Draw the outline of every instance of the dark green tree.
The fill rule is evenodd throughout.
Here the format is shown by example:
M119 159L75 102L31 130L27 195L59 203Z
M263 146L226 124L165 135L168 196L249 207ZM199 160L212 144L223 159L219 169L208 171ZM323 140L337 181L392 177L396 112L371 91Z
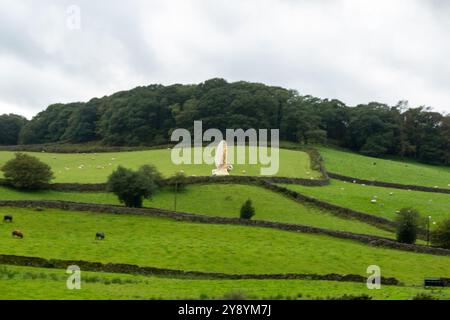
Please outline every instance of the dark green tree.
M23 153L16 153L15 158L8 161L2 168L6 182L13 187L21 189L38 189L43 187L53 179L53 174L50 167L46 164L42 162L37 158Z
M402 243L413 244L416 242L419 230L421 223L421 219L420 215L418 211L412 208L403 208L398 212L396 219L397 224L397 228L396 232L397 240Z
M92 104L86 104L82 105L73 112L68 120L68 126L65 132L61 138L62 140L66 140L70 142L77 143L92 141L97 138L96 133L96 122L98 119L96 106Z
M124 203L128 207L142 207L143 202L143 198L150 199L158 188L157 179L156 177L160 176L152 166L145 166L136 171L119 166L109 177L107 183L107 190L117 195L120 202Z
M182 172L178 172L173 176L172 176L170 180L171 180L175 187L175 189L173 189L177 192L180 191L180 192L185 191L187 184L187 179L186 175Z
M13 114L4 114L0 116L0 145L14 145L18 144L18 140L20 132L23 126L27 124L27 119L21 116Z
M243 219L250 220L255 214L255 209L252 204L252 202L249 198L242 206L240 210L240 218Z
M435 230L432 231L431 236L431 242L433 246L439 247L447 249L450 249L450 219L446 219L438 224Z

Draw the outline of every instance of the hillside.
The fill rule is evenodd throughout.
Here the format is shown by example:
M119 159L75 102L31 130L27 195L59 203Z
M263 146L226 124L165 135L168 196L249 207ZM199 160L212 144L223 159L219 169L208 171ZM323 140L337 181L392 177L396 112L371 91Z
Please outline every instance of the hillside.
M450 115L444 115L421 107L415 108L401 103L391 106L375 102L350 107L335 99L323 99L301 94L295 90L242 81L230 83L223 79L215 78L198 84L185 85L177 84L166 86L157 84L140 87L87 101L64 104L57 103L49 106L29 121L17 115L0 115L0 130L5 138L0 138L0 145L60 143L77 143L94 142L107 146L154 146L168 143L174 128L184 128L192 132L194 121L202 121L204 129L217 128L223 132L227 129L280 129L280 139L303 144L324 143L328 141L362 154L376 157L391 156L407 157L422 162L450 165Z
M423 217L430 215L436 223L449 219L448 194L372 186L326 178L321 172L312 169L311 149L300 151L298 145L294 144L280 150L280 178L302 178L286 183L274 183L271 178L259 179L259 167L255 165L236 165L229 178L215 180L210 177L212 167L207 165L175 166L170 160L170 152L167 148L150 150L97 153L28 153L49 164L55 174L57 183L66 182L77 187L79 191L59 190L22 191L0 185L0 215L14 215L13 223L0 223L0 287L14 285L3 298L14 299L25 293L32 299L50 299L56 297L67 299L149 299L195 299L218 298L234 294L257 299L311 299L341 297L345 295L368 295L374 299L410 299L423 291L421 285L425 277L450 277L448 269L450 251L426 245L423 233L414 245L404 245L396 241L395 227L396 211L404 207L415 207ZM326 170L365 178L374 175L379 179L410 184L423 182L425 186L443 184L448 174L448 167L377 159L327 148L319 148ZM175 193L173 185L162 187L139 209L125 208L113 194L100 189L95 192L85 189L89 184L105 182L109 174L119 166L136 168L144 164L154 164L167 178L183 169L190 179L185 190ZM63 277L64 268L75 260L83 264L83 289L79 292L62 292L57 284ZM368 265L380 265L384 279L383 290L368 291L365 285ZM248 199L252 200L257 215L247 222L239 218L240 207ZM440 299L450 299L447 288L429 293ZM14 152L0 151L0 164L12 158ZM24 231L25 237L21 239L11 237L12 228ZM106 233L105 241L94 240L97 231ZM208 176L207 182L196 183L195 178ZM398 171L393 179L388 171ZM311 187L311 180L321 183ZM59 260L57 267L47 268ZM415 179L420 174L424 179Z

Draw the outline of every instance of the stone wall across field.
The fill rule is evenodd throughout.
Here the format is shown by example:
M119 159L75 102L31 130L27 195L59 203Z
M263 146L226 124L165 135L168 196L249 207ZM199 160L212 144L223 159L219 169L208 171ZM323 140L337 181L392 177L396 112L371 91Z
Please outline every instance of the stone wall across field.
M382 228L391 231L396 227L396 223L390 220L366 213L361 212L329 203L309 196L304 195L298 192L276 185L270 183L266 183L262 185L267 189L283 194L288 197L296 201L303 203L308 203L313 205L317 207L331 212L335 215L340 216L346 218L353 218Z
M65 269L69 266L76 265L83 271L119 273L129 274L151 276L180 277L185 278L217 279L293 279L316 280L341 281L346 282L366 282L367 278L360 275L353 275L327 274L323 275L315 274L232 274L209 272L187 271L181 270L139 266L130 264L105 263L77 260L43 259L43 258L0 254L0 264L47 268ZM381 283L387 285L397 285L401 283L395 278L389 278L381 277Z
M214 183L247 184L259 184L266 181L273 183L298 184L308 186L324 186L329 184L329 180L319 179L305 179L299 178L277 177L264 177L242 176L190 176L185 178L185 183L188 184ZM104 192L106 189L106 183L90 183L86 184L80 183L52 183L45 186L44 189L50 190L63 191L92 192ZM169 185L173 184L173 178L169 178L162 181L162 185ZM0 185L8 186L8 183L4 180L0 178Z
M328 176L333 179L349 182L360 184L366 184L366 185L382 187L409 190L428 192L450 194L450 189L438 188L424 187L426 186L408 185L395 183L376 181L367 180L346 176L334 173L328 172Z
M391 248L406 251L446 256L450 256L450 250L420 245L412 245L400 243L390 239L377 236L361 234L357 234L349 232L325 229L309 226L268 221L256 220L247 220L236 218L232 218L209 216L172 211L155 208L129 208L121 206L82 203L63 201L41 201L11 200L9 201L0 201L0 206L9 207L13 207L36 208L34 207L61 209L63 210L121 214L128 214L170 218L181 221L215 224L220 224L269 228L285 231L325 235L338 238L354 240L371 246Z

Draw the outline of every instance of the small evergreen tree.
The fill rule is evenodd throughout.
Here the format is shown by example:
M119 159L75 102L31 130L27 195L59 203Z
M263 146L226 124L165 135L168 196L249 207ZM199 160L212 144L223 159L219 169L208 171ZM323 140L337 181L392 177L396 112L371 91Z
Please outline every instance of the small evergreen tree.
M435 230L431 233L431 242L433 246L442 247L440 248L450 249L450 219L447 219L438 224L438 225Z
M13 187L21 189L37 189L41 188L50 182L54 177L50 167L46 164L42 162L37 158L23 153L16 153L15 158L8 161L2 168L6 182Z
M255 214L255 210L253 206L252 207L252 202L250 199L246 201L241 208L240 213L240 218L250 220Z
M399 211L396 221L397 223L397 232L396 230L397 240L402 243L414 244L416 241L421 219L418 211L414 209L410 208L404 208Z

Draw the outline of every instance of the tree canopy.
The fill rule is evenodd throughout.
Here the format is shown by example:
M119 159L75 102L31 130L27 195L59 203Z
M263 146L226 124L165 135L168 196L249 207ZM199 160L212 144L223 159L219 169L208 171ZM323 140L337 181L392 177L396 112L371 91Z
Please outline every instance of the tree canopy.
M152 85L139 87L100 98L95 98L85 103L54 104L38 114L29 122L19 116L11 115L0 116L0 144L36 144L58 142L77 143L91 141L99 141L105 145L120 146L155 145L167 143L172 131L177 128L193 129L194 120L203 120L203 129L212 128L224 129L229 128L280 129L280 139L306 144L330 142L370 156L392 156L409 157L425 162L450 165L450 115L444 115L423 107L410 108L404 100L393 107L375 102L351 107L338 100L321 99L279 87L242 81L230 83L223 79L215 78L196 85Z

